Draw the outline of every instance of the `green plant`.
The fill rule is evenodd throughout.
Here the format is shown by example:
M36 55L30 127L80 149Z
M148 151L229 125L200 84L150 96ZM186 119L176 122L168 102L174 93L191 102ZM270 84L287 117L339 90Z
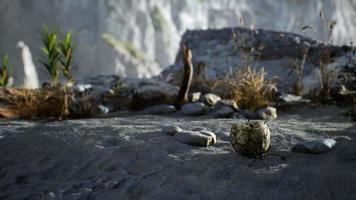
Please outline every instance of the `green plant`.
M42 33L42 42L44 46L41 48L43 55L44 53L43 59L41 62L45 67L50 75L51 76L52 86L57 86L59 82L59 78L60 74L59 67L60 56L61 54L59 49L57 46L58 41L57 32L56 30L51 31L46 27L44 27Z
M74 81L74 77L71 71L72 65L73 56L72 37L72 32L67 32L69 33L66 33L64 38L61 42L60 40L60 50L61 56L60 61L63 74L69 82L70 81Z
M8 67L8 55L5 55L3 58L2 65L0 69L0 87L6 87L8 83L9 78Z

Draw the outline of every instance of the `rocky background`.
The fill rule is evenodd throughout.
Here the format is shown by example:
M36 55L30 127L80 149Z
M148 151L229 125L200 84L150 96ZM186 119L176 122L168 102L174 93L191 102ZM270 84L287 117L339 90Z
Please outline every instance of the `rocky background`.
M0 47L0 57L6 53L10 53L10 64L14 67L15 83L21 84L24 75L20 51L15 45L20 41L24 41L29 46L41 80L48 80L47 74L39 63L40 30L44 24L53 27L60 27L64 31L73 30L76 47L76 66L75 74L81 76L89 76L101 74L117 74L130 77L147 77L158 74L164 68L173 63L179 46L180 38L187 29L196 29L219 28L237 26L252 27L292 32L311 37L315 39L340 45L356 41L355 0L336 1L332 0L299 1L295 0L280 1L274 0L258 1L238 0L234 1L228 0L217 1L213 0L134 0L130 1L120 0L105 0L101 1L91 0L58 0L54 1L40 0L1 0L0 5L0 24L1 28ZM338 22L330 36L326 23L319 16L319 9L324 9L324 15ZM313 29L302 30L305 25L313 26Z

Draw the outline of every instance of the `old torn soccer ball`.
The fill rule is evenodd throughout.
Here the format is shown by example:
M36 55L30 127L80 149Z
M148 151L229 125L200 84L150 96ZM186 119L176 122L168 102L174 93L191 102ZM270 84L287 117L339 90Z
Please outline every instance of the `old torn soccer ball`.
M270 144L270 131L268 125L261 121L250 121L243 124L234 124L231 129L230 137L230 141L234 149L242 155L244 156L257 158L257 157L268 151Z

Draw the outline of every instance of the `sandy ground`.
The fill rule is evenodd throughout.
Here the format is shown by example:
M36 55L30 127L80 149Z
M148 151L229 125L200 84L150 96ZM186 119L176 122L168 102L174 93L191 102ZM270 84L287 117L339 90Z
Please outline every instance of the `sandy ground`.
M66 199L96 199L100 200L113 199L239 199L329 199L352 200L356 199L356 124L341 114L346 110L336 107L314 109L307 108L281 113L279 119L269 123L272 133L272 143L271 152L285 155L288 161L283 161L277 156L270 156L250 167L251 159L245 158L234 152L228 140L229 131L231 124L243 121L232 119L190 118L173 115L164 117L143 115L132 115L101 119L86 119L49 122L0 120L0 199ZM218 135L218 142L215 146L204 148L194 147L176 142L173 138L162 133L159 128L168 124L175 124L188 130L195 126L205 127ZM325 154L317 155L294 153L289 150L293 144L306 139L332 137L342 135L351 137L353 142L340 142L335 150Z

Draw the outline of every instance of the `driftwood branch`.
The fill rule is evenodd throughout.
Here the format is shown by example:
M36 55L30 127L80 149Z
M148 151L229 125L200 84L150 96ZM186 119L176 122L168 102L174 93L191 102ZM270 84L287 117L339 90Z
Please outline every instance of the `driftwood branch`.
M179 93L176 100L175 105L175 106L178 110L182 107L181 106L188 102L188 95L192 80L193 76L193 75L192 54L190 49L188 49L184 44L182 47L182 54L184 66L184 70L182 82Z

